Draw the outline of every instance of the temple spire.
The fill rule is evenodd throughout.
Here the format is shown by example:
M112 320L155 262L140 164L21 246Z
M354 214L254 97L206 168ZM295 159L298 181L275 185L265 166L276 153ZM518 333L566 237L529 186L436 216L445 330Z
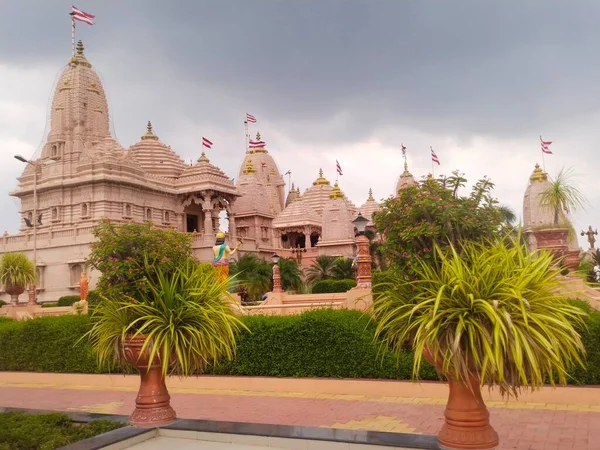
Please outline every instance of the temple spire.
M368 197L367 201L375 201L373 195L372 190L370 187L368 193Z
M141 137L142 140L158 140L158 138L153 132L151 121L148 121L147 126L147 130L146 134Z

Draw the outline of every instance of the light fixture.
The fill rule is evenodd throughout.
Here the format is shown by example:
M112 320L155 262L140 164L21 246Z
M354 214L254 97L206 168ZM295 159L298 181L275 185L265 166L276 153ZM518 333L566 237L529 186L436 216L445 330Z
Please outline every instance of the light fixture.
M280 256L278 254L274 253L272 257L272 260L274 264L278 264L280 260Z
M358 216L351 222L354 224L358 231L359 235L364 235L366 228L366 226L369 221L369 220L362 216L360 212L359 211Z

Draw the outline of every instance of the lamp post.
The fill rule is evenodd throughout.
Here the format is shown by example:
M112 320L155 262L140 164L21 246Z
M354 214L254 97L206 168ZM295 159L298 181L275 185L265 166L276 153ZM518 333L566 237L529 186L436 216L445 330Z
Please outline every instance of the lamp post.
M275 253L272 257L272 260L274 264L273 269L273 291L274 293L278 293L282 292L280 272L280 269L278 264L280 260L280 256Z
M37 228L38 224L37 209L37 178L38 170L44 165L48 165L56 162L52 159L41 162L42 161L32 161L27 159L20 155L14 155L14 158L21 162L31 165L34 169L33 186L33 210L31 224L26 225L33 227L33 260L34 264L36 281L37 281ZM34 284L30 287L28 304L32 306L36 305L37 290L35 281Z
M365 235L366 226L369 221L359 212L358 216L352 222L355 226L358 232L357 243L357 288L371 289L372 285L371 260L371 257L369 249L369 240Z
M292 249L292 254L294 254L296 255L296 259L298 264L301 265L303 256L302 253L307 251L306 248L302 248L298 247Z

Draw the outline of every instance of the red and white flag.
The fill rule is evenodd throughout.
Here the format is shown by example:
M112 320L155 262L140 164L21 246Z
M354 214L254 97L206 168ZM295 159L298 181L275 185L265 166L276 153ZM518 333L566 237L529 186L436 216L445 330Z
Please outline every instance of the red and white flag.
M437 163L435 164L440 165L440 162L438 157L434 151L432 147L430 147L431 152L431 156L432 162Z
M336 160L336 168L338 175L343 175L342 170L340 163Z
M93 20L96 16L82 11L73 5L72 6L72 11L70 14L74 20L75 20L86 23L90 25L94 25Z
M549 147L552 143L552 141L544 141L540 135L540 137L541 149L543 153L549 154L553 154Z
M406 147L402 144L401 143L401 147L402 155L405 156L406 154Z
M204 137L202 137L202 146L206 148L211 149L213 144L214 143Z
M252 115L248 113L246 113L246 122L252 123L256 123L257 122L256 118Z
M265 146L266 145L264 141L260 140L257 141L251 140L249 142L249 148L253 149L260 148L264 148Z

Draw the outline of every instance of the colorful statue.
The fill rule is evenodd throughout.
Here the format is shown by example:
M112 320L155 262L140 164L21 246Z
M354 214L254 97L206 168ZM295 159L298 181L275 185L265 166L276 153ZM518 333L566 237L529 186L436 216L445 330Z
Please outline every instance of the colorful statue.
M233 251L225 242L225 234L222 232L218 232L216 236L216 242L214 247L213 245L213 252L214 256L213 263L219 277L223 280L229 279L229 257L237 251L240 245L239 241Z
M85 271L81 273L81 275L79 283L80 291L80 299L81 301L85 301L87 300L88 288L89 284L86 272Z

